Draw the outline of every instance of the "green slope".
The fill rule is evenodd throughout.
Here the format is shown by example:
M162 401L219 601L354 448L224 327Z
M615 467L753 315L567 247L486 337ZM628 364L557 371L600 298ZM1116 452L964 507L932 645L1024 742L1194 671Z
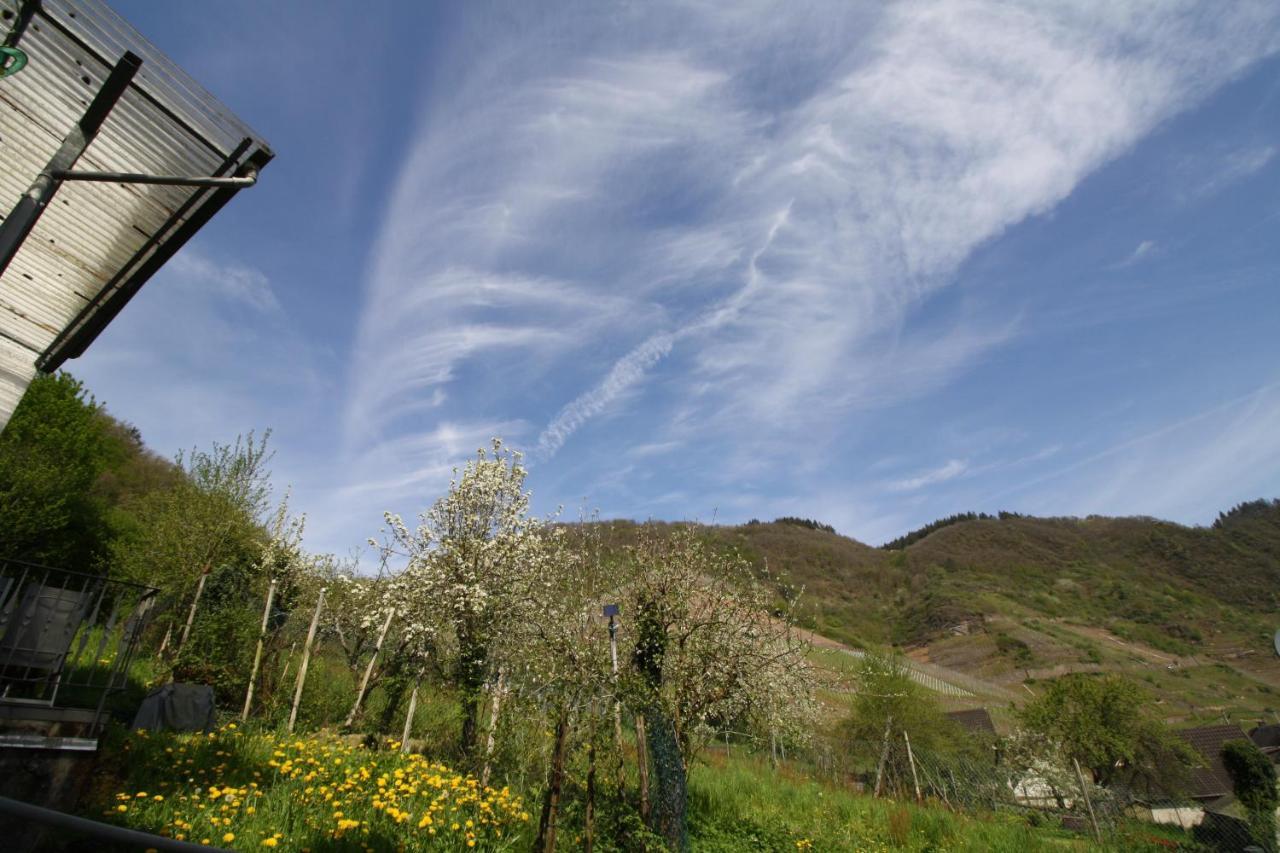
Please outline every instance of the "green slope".
M878 549L798 521L706 528L707 535L802 589L804 623L821 635L855 646L893 644L914 656L1023 693L1041 680L1070 671L1121 671L1144 682L1172 720L1232 719L1248 724L1280 710L1280 665L1271 648L1271 635L1280 623L1280 502L1258 501L1225 513L1212 528L1188 527L1149 518L973 518L942 525L897 550ZM614 542L629 540L633 524L609 523Z

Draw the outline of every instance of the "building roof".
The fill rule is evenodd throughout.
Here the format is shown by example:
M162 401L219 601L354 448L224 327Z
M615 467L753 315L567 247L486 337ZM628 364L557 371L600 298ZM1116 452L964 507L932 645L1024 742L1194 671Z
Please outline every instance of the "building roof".
M266 142L99 0L0 0L8 28L24 21L16 44L29 58L24 69L0 80L0 218L7 218L82 119L118 63L139 66L71 171L224 178L250 175L272 158ZM69 180L62 183L0 277L0 430L38 369L52 372L67 358L78 357L141 286L237 191L235 187L203 187Z
M1206 766L1192 769L1189 784L1189 795L1198 800L1215 800L1233 793L1233 786L1222 762L1221 753L1223 745L1229 741L1249 739L1238 725L1225 724L1177 731L1176 735L1184 740L1200 755Z
M987 708L977 708L965 710L947 712L946 716L970 732L995 735L996 730Z
M1267 724L1257 726L1249 731L1249 737L1260 750L1268 754L1280 751L1280 724Z

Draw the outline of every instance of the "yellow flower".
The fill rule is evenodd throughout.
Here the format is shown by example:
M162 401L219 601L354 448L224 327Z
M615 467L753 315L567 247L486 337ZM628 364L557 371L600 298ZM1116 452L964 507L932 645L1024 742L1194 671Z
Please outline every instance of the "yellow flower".
M261 846L268 847L276 847L278 843L277 839L273 837L262 839Z
M123 813L129 811L126 805L121 804L116 807L117 812Z
M229 843L235 841L235 834L231 832L226 832L222 837L222 841L225 843Z

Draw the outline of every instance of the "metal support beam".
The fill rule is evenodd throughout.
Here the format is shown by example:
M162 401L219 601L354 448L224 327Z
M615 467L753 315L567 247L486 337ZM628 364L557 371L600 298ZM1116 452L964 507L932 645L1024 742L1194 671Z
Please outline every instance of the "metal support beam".
M78 123L64 139L58 150L0 226L0 275L4 272L37 222L60 185L54 174L70 170L87 148L142 64L142 60L131 52L126 52L113 68Z
M62 332L36 361L37 369L47 373L54 372L66 359L78 357L151 277L241 189L242 184L195 191L191 201L200 200L187 219L175 223L174 230L162 241L146 247L139 255L151 251L144 259L138 257L139 262L126 279L120 276L101 290L98 294ZM274 156L270 150L259 147L249 155L246 162L235 171L234 176L241 177L257 174ZM241 147L248 148L248 140Z
M257 170L252 170L242 177L167 176L133 173L90 171L60 171L52 173L55 181L72 181L145 184L176 186L211 187L234 187L241 188L253 186L257 181Z
M40 0L20 0L17 12L9 31L3 42L4 47L16 48L30 23L34 15L41 5Z

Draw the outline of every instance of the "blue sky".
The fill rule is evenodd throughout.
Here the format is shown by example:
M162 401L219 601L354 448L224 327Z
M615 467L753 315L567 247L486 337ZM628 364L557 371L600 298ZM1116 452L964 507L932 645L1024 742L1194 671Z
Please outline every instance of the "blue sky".
M122 14L274 144L277 161L146 288L72 370L162 453L271 427L278 485L292 484L313 548L346 553L377 532L383 509L413 516L446 488L450 470L494 434L527 451L538 510L585 505L609 516L741 521L787 514L815 517L872 544L954 511L1010 509L1038 514L1147 514L1200 524L1237 501L1280 494L1280 9L1272 2L957 2L601 4L223 3L215 17L200 5L115 1Z

